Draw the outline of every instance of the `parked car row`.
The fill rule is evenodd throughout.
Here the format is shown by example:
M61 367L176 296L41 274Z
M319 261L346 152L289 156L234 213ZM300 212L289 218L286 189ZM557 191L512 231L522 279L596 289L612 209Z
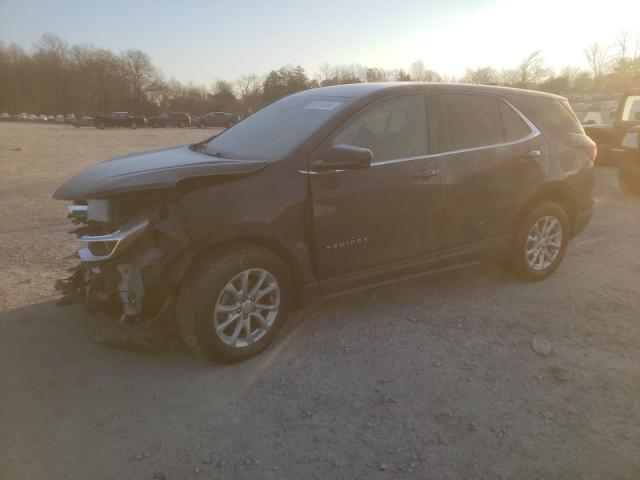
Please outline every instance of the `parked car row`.
M23 112L18 114L0 113L0 120L28 121L35 122L64 123L73 124L77 120L75 114L51 114L47 115L43 114L28 114Z
M199 116L181 112L167 112L157 116L149 117L129 114L128 112L111 112L93 117L73 114L39 115L23 113L16 114L0 113L0 120L10 120L44 122L72 124L76 127L87 127L94 126L100 129L116 127L135 128L147 126L155 128L166 127L197 127L201 128L210 127L229 127L240 121L242 117L239 113L212 112Z

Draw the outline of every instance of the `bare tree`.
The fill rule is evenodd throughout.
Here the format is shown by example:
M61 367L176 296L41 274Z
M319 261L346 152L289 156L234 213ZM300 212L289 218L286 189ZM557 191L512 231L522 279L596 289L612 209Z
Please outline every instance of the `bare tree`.
M490 67L481 67L483 68L471 69L467 69L465 74L461 80L465 83L488 85L494 85L498 83L498 73L494 68Z
M629 53L631 40L631 35L629 31L620 32L616 40L617 53L618 58L627 58L627 54Z
M416 81L429 82L438 82L442 81L442 77L436 72L432 70L427 69L424 64L422 60L418 60L411 65L410 70L410 74L412 79Z
M585 49L584 53L596 83L600 83L610 67L610 56L607 48L601 46L597 43L593 43L588 49Z
M410 75L414 81L423 81L424 76L426 69L424 64L421 59L410 65Z
M128 91L131 103L134 107L135 113L141 113L144 105L148 99L147 95L160 85L160 76L158 71L147 54L139 50L127 50L121 54L120 58L121 70L123 75L127 82Z
M332 73L332 66L326 62L324 62L320 67L320 73L321 77L320 80L327 80L333 76Z
M517 86L523 88L527 88L548 78L551 74L551 70L544 65L544 60L541 55L541 51L534 51L522 60L518 68L518 79Z

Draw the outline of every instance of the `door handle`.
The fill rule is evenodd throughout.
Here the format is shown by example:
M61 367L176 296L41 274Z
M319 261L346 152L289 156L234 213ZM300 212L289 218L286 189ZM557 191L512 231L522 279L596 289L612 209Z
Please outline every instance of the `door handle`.
M439 175L440 171L441 170L435 169L426 169L418 171L415 175L415 177L422 179L428 179L435 176Z
M522 159L525 160L527 160L535 158L541 156L541 151L539 150L531 150L527 152L526 152L522 155Z

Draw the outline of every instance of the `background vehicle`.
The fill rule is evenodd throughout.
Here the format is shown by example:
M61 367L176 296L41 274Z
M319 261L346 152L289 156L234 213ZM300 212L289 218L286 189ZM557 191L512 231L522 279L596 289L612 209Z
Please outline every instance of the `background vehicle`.
M233 123L233 124L237 123L242 120L242 115L239 113L229 113L229 118Z
M640 124L640 90L636 90L625 93L620 100L616 112L613 124L605 124L585 125L584 128L586 134L595 141L598 149L597 164L610 164L617 165L620 161L620 146L627 132L632 128Z
M632 189L635 193L640 192L640 125L636 125L628 130L619 147L612 147L612 149L618 157L619 167L619 178L622 186Z
M188 113L180 112L171 112L169 113L164 113L156 117L152 117L147 120L147 125L157 128L158 127L164 127L169 126L182 128L191 126L191 118Z
M48 117L46 115L40 114L42 115L38 115L38 120L43 121L48 121Z
M238 122L239 120L233 115L237 114L228 114L224 112L211 112L207 114L193 119L192 120L192 124L196 125L200 128L209 127L229 127Z
M133 116L126 112L112 112L104 115L99 115L95 117L94 121L97 128L101 129L109 127L129 127L135 129L142 126L145 126L146 120L144 116Z
M586 135L564 97L495 87L437 84L360 84L308 90L286 97L263 108L234 127L205 142L120 157L87 168L57 190L53 198L75 201L69 212L81 226L79 240L89 245L78 252L83 262L61 289L73 295L86 295L85 284L88 280L90 295L119 297L125 320L149 325L176 313L181 334L193 351L203 356L237 360L256 354L271 342L291 307L319 296L342 294L357 288L444 267L506 257L514 273L525 281L540 281L555 271L564 257L570 239L584 229L592 215L595 145Z
M86 127L93 126L95 125L94 118L89 116L84 116L77 120L73 123L74 127Z
M63 115L57 114L59 115L55 115L55 122L58 123L64 123L65 120L64 115Z

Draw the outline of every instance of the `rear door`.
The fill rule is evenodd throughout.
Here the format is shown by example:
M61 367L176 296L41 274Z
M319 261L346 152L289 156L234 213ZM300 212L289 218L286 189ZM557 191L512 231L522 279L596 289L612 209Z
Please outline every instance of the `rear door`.
M439 169L440 158L430 158L425 96L420 93L381 100L352 117L323 148L333 145L346 144L370 149L374 156L371 166L363 169L322 172L309 171L313 202L313 227L319 275L323 281L367 270L378 270L404 260L438 255L442 201Z
M494 248L496 244L508 239L515 225L520 206L539 186L544 180L544 165L548 154L544 141L535 127L504 99L492 96L463 93L440 93L441 113L445 130L442 153L444 193L444 210L442 244L443 255L472 254Z

